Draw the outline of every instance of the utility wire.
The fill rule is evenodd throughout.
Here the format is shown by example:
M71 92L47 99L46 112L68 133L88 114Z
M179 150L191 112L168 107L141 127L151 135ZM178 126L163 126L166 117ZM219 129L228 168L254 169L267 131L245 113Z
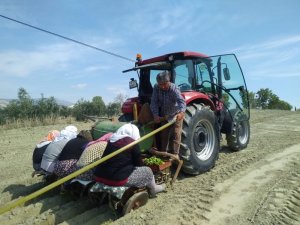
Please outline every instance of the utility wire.
M32 28L49 34L65 39L69 41L76 42L74 43L80 44L87 47L100 51L113 56L129 61L134 62L136 61L129 58L113 53L88 44L72 39L56 33L40 28L23 22L16 20L0 14L0 17L7 19L20 24L27 26Z

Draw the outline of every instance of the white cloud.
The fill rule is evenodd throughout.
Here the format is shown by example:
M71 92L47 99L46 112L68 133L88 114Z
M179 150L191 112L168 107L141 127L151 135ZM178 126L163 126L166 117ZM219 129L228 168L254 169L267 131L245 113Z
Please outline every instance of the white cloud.
M86 83L80 83L78 84L72 85L72 88L77 89L81 89L79 90L84 89L88 86L87 85Z
M110 69L112 67L107 65L106 65L103 65L99 66L91 66L84 69L85 72L93 72L106 71Z
M279 39L278 39L271 41L263 43L257 46L256 47L264 49L270 49L279 48L295 44L300 43L300 35L297 35L293 36L289 36Z
M131 33L135 33L139 34L139 38L154 43L157 47L161 47L174 41L178 36L182 36L184 34L189 34L199 30L199 26L198 28L194 27L199 25L195 23L195 19L199 17L199 5L197 6L193 4L185 4L187 3L179 4L178 2L174 3L167 4L168 10L157 10L156 5L161 3L159 1L138 10L133 14L127 17L127 19L122 23L126 24Z
M249 71L247 74L248 76L253 78L255 77L263 79L268 78L266 79L275 78L285 78L300 77L300 65L296 65L293 67L280 67L282 68L274 67L258 67L253 70L249 70Z
M0 52L0 76L21 77L27 77L39 71L52 71L52 72L63 69L67 69L72 66L74 66L75 59L85 60L87 59L86 55L100 54L91 48L81 47L74 43L66 42L62 42L62 44L41 45L36 47L29 51L27 50L19 50L13 49ZM99 37L97 38L91 38L86 42L95 47L104 50L109 49L113 49L113 46L120 45L124 42L120 39L114 38L103 38ZM90 66L84 69L83 72L92 72L104 70L108 70L110 66ZM108 57L104 52L99 58ZM88 60L86 64L90 63ZM101 60L102 64L103 60Z
M124 94L124 95L126 94L128 89L127 89L123 86L110 86L112 87L108 87L106 88L108 92L111 92L119 94Z
M117 95L122 94L124 96L130 96L128 88L127 87L127 90L125 86L109 86L111 87L107 87L105 92L102 94L100 95L102 96L104 101L106 104L114 101Z
M298 62L300 55L300 35L295 35L276 39L274 39L260 43L253 44L240 47L231 51L237 53L239 61L243 64L244 70L246 70L248 75L252 77L261 77L259 78L268 77L300 77L300 66Z
M4 51L0 53L0 72L1 76L27 77L29 75L40 70L44 70L50 69L52 70L66 67L70 61L77 57L74 53L70 45L53 45L49 46L44 46L40 47L35 50L31 51L26 51L16 50Z
M161 47L173 41L175 37L176 36L168 35L154 35L154 36L150 38L150 41L154 42L157 47Z
M239 53L240 57L238 58L243 59L255 59L269 57L280 59L283 55L285 60L292 58L300 53L300 35L297 35L293 36L288 36L283 38L279 38L275 40L271 40L260 43L242 46L238 48L230 50L230 52L235 52Z

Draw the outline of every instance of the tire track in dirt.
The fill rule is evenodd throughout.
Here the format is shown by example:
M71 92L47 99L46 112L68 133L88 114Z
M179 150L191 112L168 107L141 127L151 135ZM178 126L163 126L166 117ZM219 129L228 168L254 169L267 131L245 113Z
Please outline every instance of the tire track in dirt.
M1 136L0 141L1 177L0 188L1 192L0 199L0 206L4 206L9 201L16 200L20 197L25 196L36 191L45 186L40 177L31 178L31 174L33 170L31 158L35 144L50 130L63 128L66 125L59 125L55 127L51 126L5 130L0 131ZM80 200L75 200L69 197L59 195L58 189L49 192L27 203L22 207L18 207L0 216L0 224L56 224L76 216L90 209L91 205L88 199ZM89 129L92 124L75 124L80 129ZM59 214L64 211L63 215Z
M254 111L251 122L251 138L248 148L240 152L231 152L223 145L218 162L215 167L207 173L191 177L181 174L179 178L175 183L173 189L169 188L167 193L159 194L157 198L151 200L143 207L119 219L107 205L95 208L85 199L73 199L53 193L41 197L29 203L24 207L20 207L0 216L0 224L48 224L81 224L85 225L102 224L156 224L212 224L209 215L217 213L214 205L224 194L215 187L231 179L240 179L239 174L251 169L257 163L265 161L268 157L281 151L285 148L300 142L300 122L299 115L291 112L266 112ZM266 198L266 203L261 203L261 209L255 206L259 206L260 200L252 209L253 214L243 218L234 218L234 224L251 223L251 219L259 224L263 224L264 212L269 212L268 222L282 217L287 214L292 216L300 212L294 211L298 209L299 189L295 188L283 190L281 185L270 185L269 191L260 191L267 194L260 199ZM33 140L31 144L27 143L23 146L29 146L30 152L24 155L24 159L16 158L16 162L25 167L21 173L16 167L3 164L9 174L15 174L15 178L9 179L5 176L5 182L0 184L1 192L0 205L34 190L40 184L40 180L30 180L31 166L31 152L35 142L41 135L35 129L24 134L18 135L18 139L29 137ZM15 131L10 131L4 139L0 139L0 145L6 143L10 152L0 155L11 161L20 153L15 151L22 146L21 142L10 143L6 142ZM273 207L277 208L282 205L282 214L272 211ZM291 197L284 198L280 195L282 190ZM265 197L277 192L276 197ZM17 179L26 173L27 178ZM12 187L7 191L3 191L7 186ZM285 182L292 180L290 176ZM299 175L299 170L294 173ZM292 218L289 222L293 223Z
M274 185L271 187L263 200L260 204L250 221L254 223L258 223L255 221L260 221L261 223L282 224L300 224L300 166L299 158L295 158L291 167L288 174L279 174L275 181ZM300 152L300 145L299 150Z
M55 196L51 197L39 202L40 203L30 204L24 207L17 208L3 215L0 219L1 224L9 225L18 224L58 224L75 218L79 215L83 215L83 213L88 212L94 207L87 198L80 199L74 200L63 198L58 194Z
M113 224L203 224L214 224L208 216L209 213L215 214L216 212L212 205L222 194L214 188L215 184L221 183L230 178L234 179L237 174L248 169L251 170L256 162L264 161L264 158L277 152L281 152L286 147L299 143L300 137L299 129L300 125L299 115L292 114L285 118L279 118L275 121L265 119L264 123L258 123L251 127L253 137L247 149L240 152L229 152L227 148L223 147L220 153L220 157L214 169L207 173L195 177L185 178L175 184L174 190L169 195L165 196L163 200L159 198L152 204L148 204L139 210L142 216L131 214L116 221ZM257 131L263 130L266 131L264 135L260 135ZM248 220L241 222L231 224L246 224ZM155 209L153 213L146 208ZM271 132L276 131L276 127L281 129L277 132ZM166 210L161 213L160 208ZM295 138L290 138L292 133ZM163 207L164 204L171 207ZM175 206L180 204L180 208ZM226 208L224 212L226 215Z
M237 175L216 186L216 190L221 193L222 193L219 199L214 203L213 207L218 213L212 213L207 216L209 217L211 224L237 224L234 217L242 217L244 221L239 221L240 224L254 223L255 224L269 224L270 216L265 216L266 211L261 209L265 206L265 202L271 197L270 195L278 185L287 184L283 182L286 178L287 180L286 174L290 174L291 169L298 168L298 173L299 173L300 163L296 160L300 160L300 144L291 147L282 152L273 155L268 159L263 160L256 163L248 169L243 171ZM255 220L255 219L262 211L265 215L261 218L267 219L267 221ZM298 182L293 183L299 184L299 174L292 179ZM282 217L285 224L293 224L292 221L287 220ZM285 186L289 188L285 191L293 191L295 187L289 186ZM280 213L276 212L275 216L280 216ZM271 207L268 213L272 213ZM287 173L283 173L283 171L287 171ZM244 217L240 215L245 214Z

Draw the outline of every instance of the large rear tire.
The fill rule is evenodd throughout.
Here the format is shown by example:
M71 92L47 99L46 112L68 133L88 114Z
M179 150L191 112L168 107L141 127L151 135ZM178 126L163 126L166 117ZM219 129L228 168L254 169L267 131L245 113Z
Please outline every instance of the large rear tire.
M218 156L220 143L219 138L219 127L214 112L207 106L200 104L190 104L187 108L183 124L182 139L181 144L180 155L184 162L182 167L184 172L196 175L205 172L209 170L214 166Z
M250 125L249 121L246 117L242 112L238 111L234 116L234 120L232 130L232 132L226 134L227 145L234 151L239 151L246 148L249 142L250 138Z

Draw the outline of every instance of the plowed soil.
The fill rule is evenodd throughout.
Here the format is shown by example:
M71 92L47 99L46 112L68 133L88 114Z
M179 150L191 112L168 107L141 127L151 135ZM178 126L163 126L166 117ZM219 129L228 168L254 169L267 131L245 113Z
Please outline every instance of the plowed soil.
M136 225L141 224L173 224L206 224L236 224L240 225L255 224L300 224L300 112L251 110L251 138L248 147L244 150L237 152L230 151L226 146L226 140L222 140L222 146L216 166L208 172L197 176L180 175L172 188L168 188L168 192L159 194L156 198L150 199L146 205L121 218L116 215L107 204L95 207L87 197L75 198L67 194L61 195L57 189L51 191L18 207L0 215L0 224L6 225L23 224L80 224L84 225L93 224L132 224ZM8 203L33 192L45 186L40 177L31 178L32 168L31 158L34 146L42 136L52 129L63 129L62 125L6 130L0 130L0 207L4 207ZM92 123L76 123L79 129L91 128Z

